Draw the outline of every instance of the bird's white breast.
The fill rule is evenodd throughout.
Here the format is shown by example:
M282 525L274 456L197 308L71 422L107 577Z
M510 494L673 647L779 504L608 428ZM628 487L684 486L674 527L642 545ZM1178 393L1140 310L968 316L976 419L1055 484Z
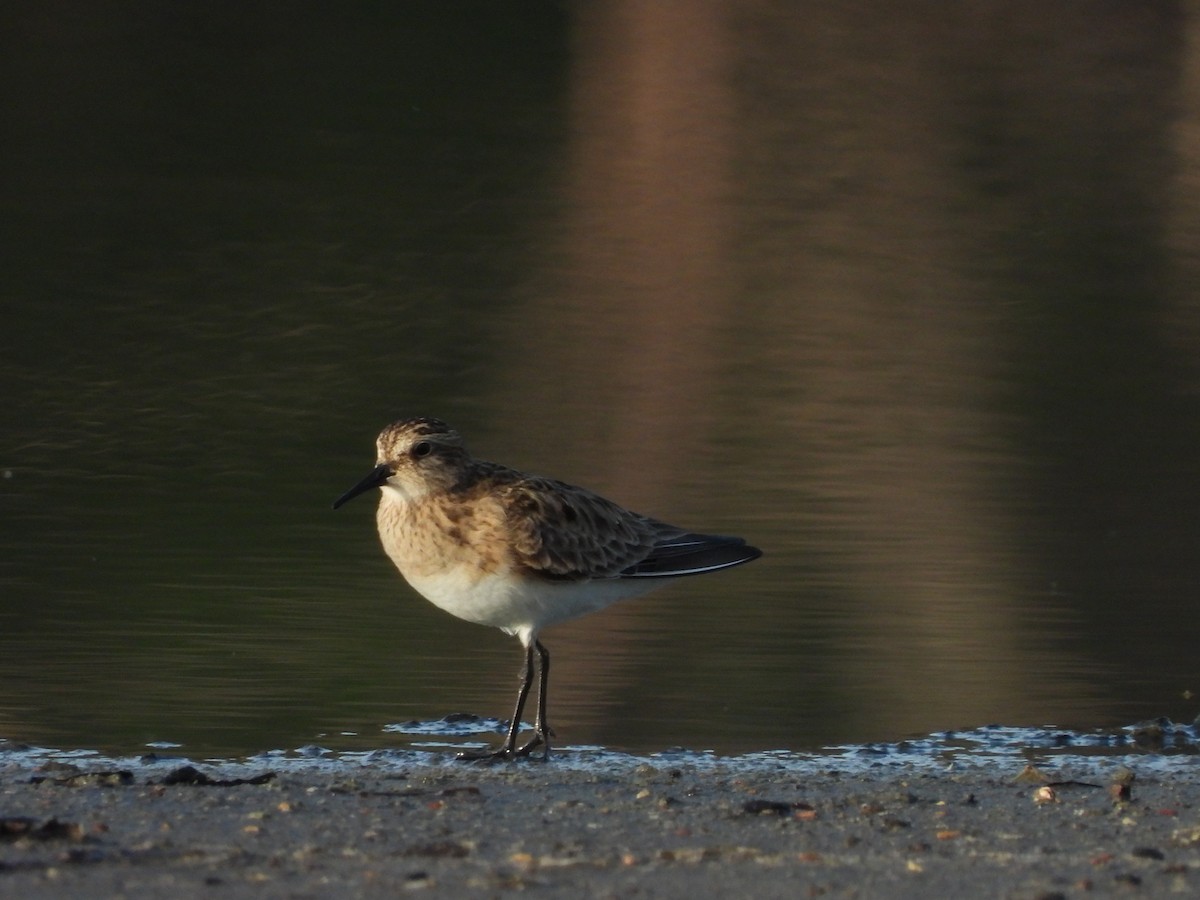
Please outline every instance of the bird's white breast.
M402 572L411 586L436 606L464 620L499 628L529 644L540 630L550 625L602 609L616 601L644 593L659 585L652 582L613 578L571 582L552 581L513 573L475 577L475 573L459 567L439 574L414 577Z
M378 512L379 533L385 550L411 586L433 604L461 619L499 628L529 645L543 627L604 608L615 601L641 594L661 585L657 580L609 578L575 581L557 581L518 571L512 565L502 518L482 509L477 516L448 518L439 507L406 499L385 487Z

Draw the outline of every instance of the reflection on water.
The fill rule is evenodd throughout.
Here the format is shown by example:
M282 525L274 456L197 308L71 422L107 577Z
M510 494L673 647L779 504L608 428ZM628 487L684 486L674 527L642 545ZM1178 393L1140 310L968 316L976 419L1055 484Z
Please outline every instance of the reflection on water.
M454 12L380 10L286 23L251 7L232 24L200 11L72 19L24 13L4 67L22 102L4 111L7 245L0 418L0 737L125 751L159 739L222 755L318 741L350 749L389 746L385 725L452 714L506 715L521 651L503 634L450 619L405 589L378 547L368 504L331 514L328 503L371 462L375 432L398 415L437 414L457 425L478 455L586 485L642 511L693 527L743 534L768 554L752 566L664 591L546 633L555 662L551 717L567 744L743 750L881 740L995 722L1091 727L1195 714L1200 515L1198 369L1197 25L1181 11L976 4L960 13L913 3L879 23L848 5L633 5L606 1L509 21L483 4L466 27Z

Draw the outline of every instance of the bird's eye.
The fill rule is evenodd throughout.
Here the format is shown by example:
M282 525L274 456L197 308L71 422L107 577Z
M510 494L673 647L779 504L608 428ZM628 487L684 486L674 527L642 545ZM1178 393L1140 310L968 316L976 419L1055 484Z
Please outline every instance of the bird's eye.
M427 441L420 441L413 445L411 452L415 458L420 458L429 455L433 448L431 443Z

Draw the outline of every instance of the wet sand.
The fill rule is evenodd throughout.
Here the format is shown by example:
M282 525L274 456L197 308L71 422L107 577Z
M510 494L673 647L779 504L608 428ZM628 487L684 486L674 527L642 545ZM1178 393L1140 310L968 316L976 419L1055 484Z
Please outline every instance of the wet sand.
M1136 756L1104 760L1058 759L1028 772L1014 759L959 767L911 763L847 768L837 759L797 767L767 758L674 762L669 759L590 762L569 752L548 763L464 764L430 754L411 753L332 764L260 759L240 764L196 764L166 760L114 768L112 760L36 763L0 753L0 895L18 897L390 897L411 891L436 896L654 897L1059 897L1200 895L1200 778L1193 757Z

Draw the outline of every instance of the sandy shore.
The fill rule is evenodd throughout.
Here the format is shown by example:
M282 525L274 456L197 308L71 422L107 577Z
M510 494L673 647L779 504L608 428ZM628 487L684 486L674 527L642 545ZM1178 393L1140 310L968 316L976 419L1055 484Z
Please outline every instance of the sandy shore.
M1059 897L1200 895L1200 781L1193 756L1162 767L1151 757L1058 764L1022 775L1019 762L949 768L905 764L840 771L837 762L799 767L765 762L584 761L482 765L436 760L406 763L403 755L325 766L264 759L237 765L190 765L180 760L116 767L104 760L29 765L0 757L0 895L15 897L388 897L412 891L435 896L502 896L518 890L548 897Z

